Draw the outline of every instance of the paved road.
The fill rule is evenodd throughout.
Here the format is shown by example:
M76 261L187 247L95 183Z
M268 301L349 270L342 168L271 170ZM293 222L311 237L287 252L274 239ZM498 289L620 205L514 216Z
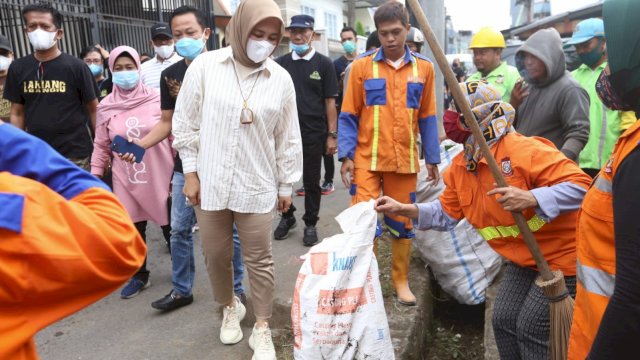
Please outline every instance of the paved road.
M250 359L252 353L247 343L254 320L250 305L247 318L242 324L245 337L240 343L227 347L219 342L219 328L221 321L221 309L214 303L202 256L199 236L196 236L196 283L194 287L194 304L163 315L151 307L150 303L164 296L171 288L171 270L170 257L164 245L159 229L154 226L150 228L148 266L151 272L152 286L133 299L123 300L119 298L119 290L90 307L59 322L40 332L36 338L40 355L45 360L95 359L99 360L120 359L134 360L153 359ZM302 244L304 201L302 197L296 197L294 201L297 211L298 225L287 240L273 242L273 250L276 267L276 292L272 328L283 328L291 325L289 312L295 281L300 265L298 257L308 251ZM338 225L333 218L348 206L350 198L336 173L336 192L322 198L321 218L318 227L320 238L331 236L339 231ZM244 279L250 302L251 298L247 279ZM277 215L274 219L274 229L280 219ZM339 174L339 162L335 169Z

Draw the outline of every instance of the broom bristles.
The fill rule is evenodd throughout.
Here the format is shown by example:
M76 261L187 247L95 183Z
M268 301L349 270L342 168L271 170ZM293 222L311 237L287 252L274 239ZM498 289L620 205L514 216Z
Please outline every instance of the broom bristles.
M540 287L544 294L549 299L550 305L550 328L549 349L550 359L555 360L564 360L567 358L568 344L572 320L574 304L574 299L568 293L562 272L558 270L553 272L554 279L545 282L540 276L536 280L536 285Z

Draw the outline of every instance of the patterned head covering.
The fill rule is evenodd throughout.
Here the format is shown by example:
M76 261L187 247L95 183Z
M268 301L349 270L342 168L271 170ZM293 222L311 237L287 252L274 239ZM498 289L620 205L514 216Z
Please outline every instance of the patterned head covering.
M489 148L510 131L515 117L515 109L508 103L502 102L501 96L497 89L490 85L484 80L461 83L460 85L472 109L472 112L483 134ZM482 159L482 153L472 134L465 142L464 156L467 162L467 170L472 172L476 170L478 162ZM463 117L461 115L461 124L464 128L468 128Z

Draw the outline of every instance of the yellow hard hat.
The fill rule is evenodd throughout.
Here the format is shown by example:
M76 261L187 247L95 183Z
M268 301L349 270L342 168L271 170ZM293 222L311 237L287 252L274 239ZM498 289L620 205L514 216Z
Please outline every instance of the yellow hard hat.
M501 32L497 31L490 27L483 27L474 35L471 41L470 45L470 49L479 48L505 48L506 46L504 37Z

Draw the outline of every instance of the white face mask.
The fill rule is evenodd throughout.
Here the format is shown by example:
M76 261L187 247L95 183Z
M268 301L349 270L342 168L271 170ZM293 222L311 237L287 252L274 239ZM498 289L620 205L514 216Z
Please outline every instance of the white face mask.
M8 57L2 56L0 56L0 71L7 71L13 59Z
M257 41L250 38L247 43L247 55L250 59L256 63L261 63L266 60L276 47L270 42L265 40Z
M56 37L58 31L48 32L39 28L27 34L30 42L34 49L42 51L47 50L53 47L57 41Z
M174 44L169 44L171 45L166 45L160 46L158 47L154 46L155 53L160 57L164 59L167 59L173 54L174 50Z

